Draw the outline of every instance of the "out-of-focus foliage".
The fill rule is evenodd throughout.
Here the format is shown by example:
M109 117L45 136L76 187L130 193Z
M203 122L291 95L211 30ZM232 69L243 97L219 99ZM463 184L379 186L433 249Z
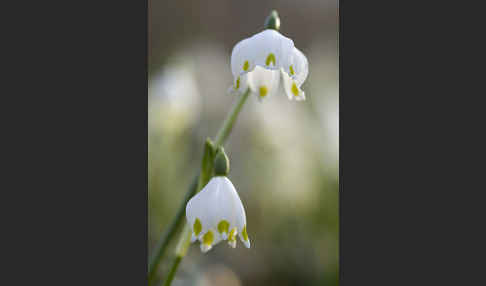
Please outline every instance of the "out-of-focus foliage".
M229 176L236 188L246 209L249 236L252 242L251 249L245 249L239 241L236 250L222 242L206 254L201 254L197 246L192 245L177 274L172 285L338 285L338 167L338 34L337 1L318 0L288 1L201 1L149 0L149 167L149 252L172 218L199 166L204 142L207 136L214 137L235 98L225 94L231 84L230 57L232 46L242 39L262 30L264 19L272 9L278 10L282 22L280 32L291 38L307 57L309 62L309 76L303 86L308 100L301 102L290 102L283 93L260 103L254 98L248 99L224 148L231 160L231 170ZM164 262L160 270L162 275L168 268ZM174 245L170 245L168 254L172 253Z

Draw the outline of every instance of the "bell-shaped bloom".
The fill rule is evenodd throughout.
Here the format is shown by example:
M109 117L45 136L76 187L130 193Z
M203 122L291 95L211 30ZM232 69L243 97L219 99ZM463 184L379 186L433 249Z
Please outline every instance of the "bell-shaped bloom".
M249 249L250 243L246 228L246 214L242 203L231 181L226 176L217 176L212 178L206 186L202 190L189 200L186 207L186 217L192 231L191 243L199 239L201 251L206 252L222 240L228 240L229 246L236 247L236 237L238 236L245 246Z
M269 95L277 93L281 81L284 90L290 100L305 100L305 94L300 87L304 82L308 74L308 63L307 59L303 53L295 47L292 40L282 35L277 30L267 29L249 38L243 40L236 44L232 51L231 60L231 67L234 78L233 85L229 91L243 93L249 88L260 100Z

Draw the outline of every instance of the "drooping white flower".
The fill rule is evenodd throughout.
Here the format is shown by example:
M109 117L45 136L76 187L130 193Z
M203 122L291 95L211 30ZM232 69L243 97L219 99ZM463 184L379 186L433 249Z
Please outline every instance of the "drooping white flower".
M206 186L187 203L186 210L186 218L192 230L191 243L199 239L202 252L206 252L222 240L228 240L229 246L236 247L236 238L237 234L247 248L250 248L250 241L247 234L246 225L246 216L244 208L240 199L231 181L226 176L217 176L212 178Z
M307 59L303 53L295 47L292 40L284 36L277 31L272 29L267 29L259 33L236 44L232 51L231 60L231 67L234 78L233 86L230 90L242 93L248 88L260 99L262 99L277 92L281 81L282 81L285 92L290 100L305 100L305 94L300 88L307 77L308 71L308 63Z

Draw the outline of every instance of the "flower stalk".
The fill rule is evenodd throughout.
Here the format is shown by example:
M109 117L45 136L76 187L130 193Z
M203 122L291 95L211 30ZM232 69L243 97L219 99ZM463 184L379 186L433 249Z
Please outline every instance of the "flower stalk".
M170 224L168 228L164 234L155 246L154 253L151 258L149 263L148 280L150 285L155 275L156 270L161 260L170 241L175 234L177 230L181 224L184 217L185 211L185 206L181 205L177 211L174 220ZM188 201L196 192L198 186L199 176L193 179L193 181L183 201Z
M165 281L164 280L163 286L169 286L174 278L179 265L183 258L186 254L190 245L188 242L190 238L191 234L191 230L188 226L186 223L181 238L184 238L179 241L175 251L176 255L173 261L170 269Z
M246 101L250 93L250 89L247 89L246 92L241 95L236 103L232 108L228 115L224 121L222 126L218 132L215 139L214 147L216 148L224 145L224 143L231 132L235 121L242 107Z
M243 106L251 92L249 88L242 94L241 94L224 121L215 138L214 145L209 138L206 140L203 158L201 164L201 170L199 176L196 177L188 191L167 231L158 242L150 261L148 275L149 285L155 276L156 270L165 253L165 251L170 241L175 237L177 229L184 221L184 214L186 205L190 198L202 189L209 181L213 175L213 170L214 158L218 147L223 146L225 142L232 130L234 124ZM163 285L170 285L173 278L182 259L186 255L190 242L190 228L185 224L183 233L180 237L176 251L176 256L172 263L170 270Z

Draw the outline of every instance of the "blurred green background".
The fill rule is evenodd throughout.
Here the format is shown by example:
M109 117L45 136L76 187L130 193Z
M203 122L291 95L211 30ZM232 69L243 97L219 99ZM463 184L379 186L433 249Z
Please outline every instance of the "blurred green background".
M272 9L278 10L281 21L281 33L293 40L296 46L307 56L309 63L309 75L302 87L308 98L303 102L289 101L284 94L268 98L261 103L252 97L248 99L225 146L231 161L231 172L228 176L235 186L246 209L249 236L252 244L248 250L238 241L237 249L230 248L225 242L219 244L206 254L200 252L198 244L191 245L188 255L183 260L172 285L225 285L338 285L339 236L338 195L339 120L338 67L338 0L266 1L257 0L243 1L201 1L149 0L149 84L148 104L149 108L148 129L149 151L148 166L149 198L149 254L174 215L193 177L199 169L204 139L209 136L213 139L235 98L225 94L232 81L230 57L233 46L239 41L261 31L266 17ZM158 273L165 274L168 264L163 262ZM172 256L175 245L171 244L166 254Z

